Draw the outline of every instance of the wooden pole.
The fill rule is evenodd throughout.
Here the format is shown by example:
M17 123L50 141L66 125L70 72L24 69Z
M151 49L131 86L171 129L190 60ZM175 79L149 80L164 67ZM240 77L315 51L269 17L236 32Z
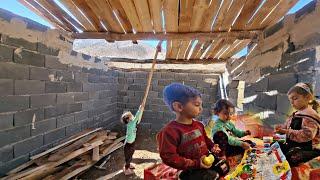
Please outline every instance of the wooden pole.
M144 109L147 98L150 88L153 75L154 69L155 69L156 61L158 54L161 50L161 47L162 41L159 41L158 45L157 46L155 55L153 60L151 69L149 73L147 84L147 86L145 92L144 97L141 105L143 109Z

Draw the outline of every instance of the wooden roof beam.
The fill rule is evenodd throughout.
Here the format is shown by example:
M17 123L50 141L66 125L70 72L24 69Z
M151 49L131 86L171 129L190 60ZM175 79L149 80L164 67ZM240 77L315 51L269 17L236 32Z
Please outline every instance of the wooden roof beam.
M123 33L101 32L88 32L76 33L72 33L72 37L76 39L104 39L112 41L116 41L137 40L189 40L193 39L204 40L206 41L215 39L220 38L237 39L241 40L246 39L257 39L261 31L231 31L229 32L210 32L206 33L202 32L188 33L181 33L183 32L175 33L173 33L175 32L163 34L165 33L157 33L155 34L151 32L149 33L135 33L137 34L131 33L123 34Z
M168 59L164 60L157 60L157 64L211 64L224 63L227 61L224 59L197 59L181 60L171 59ZM113 58L108 61L106 61L106 64L108 64L108 62L118 62L133 63L144 64L148 63L152 63L152 59L148 59L138 60L134 59L118 58Z

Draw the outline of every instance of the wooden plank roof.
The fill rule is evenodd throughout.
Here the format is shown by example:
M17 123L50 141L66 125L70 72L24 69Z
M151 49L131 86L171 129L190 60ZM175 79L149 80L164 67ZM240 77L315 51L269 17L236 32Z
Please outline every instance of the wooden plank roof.
M252 40L257 38L260 32L264 29L274 24L282 18L299 0L58 0L69 12L67 12L58 4L53 0L18 0L25 6L50 22L55 28L71 32L73 37L79 39L105 39L109 42L128 40L135 42L138 40L167 40L167 48L166 59L177 61L181 60L185 62L189 59L196 59L210 61L228 59L248 45Z

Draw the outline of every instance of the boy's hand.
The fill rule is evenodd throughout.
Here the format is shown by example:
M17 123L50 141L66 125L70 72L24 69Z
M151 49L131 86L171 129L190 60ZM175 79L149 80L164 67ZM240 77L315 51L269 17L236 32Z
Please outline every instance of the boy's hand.
M203 155L200 159L200 168L208 169L213 165L208 166L203 163L203 159L207 156Z
M287 134L288 132L288 130L286 129L280 128L275 131L278 133L283 134Z
M280 125L275 125L275 132L277 132L282 129L282 126Z
M250 130L246 130L245 133L245 135L251 135L251 131Z
M246 142L242 142L241 147L246 150L249 149L250 149L250 144Z
M221 149L220 149L218 144L215 144L213 148L212 147L211 152L214 152L212 153L217 154L221 152Z

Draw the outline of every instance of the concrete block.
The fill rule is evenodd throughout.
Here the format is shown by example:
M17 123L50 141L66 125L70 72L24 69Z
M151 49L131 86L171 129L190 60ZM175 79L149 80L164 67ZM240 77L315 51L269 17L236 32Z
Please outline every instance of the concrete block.
M14 48L0 44L0 61L3 62L12 62L13 60L13 56Z
M43 94L45 91L45 82L36 80L15 80L15 94L18 95L35 94Z
M49 68L50 69L66 70L68 69L68 65L67 64L63 64L58 60L60 59L54 56L46 55L45 58L45 67Z
M49 47L41 43L38 43L38 51L42 54L57 56L58 56L60 50L58 49L54 49L56 48Z
M68 114L80 111L82 110L82 104L80 103L77 103L73 104L63 104L52 107L49 107L45 108L45 118L49 118L56 117L62 115Z
M128 90L139 91L143 91L144 89L144 87L140 85L129 85L128 88Z
M84 101L88 101L89 100L89 96L88 92L81 92L77 93L73 93L74 95L74 101L77 102Z
M297 83L297 78L295 74L291 73L287 73L285 74L281 74L271 75L269 76L269 80L268 91L277 90L282 93L287 93L287 92L291 87Z
M25 64L40 67L44 67L44 56L40 54L35 53L30 51L18 49L17 48L14 52L14 62L22 64Z
M30 42L24 39L20 38L16 38L5 35L2 35L1 38L2 43L12 46L19 47L17 48L21 47L25 49L32 50L32 51L36 51L37 49L37 43Z
M0 148L0 164L5 163L13 159L13 146L6 146L2 148Z
M55 129L57 126L57 122L56 118L49 118L51 119L47 119L39 122L35 122L35 126L34 124L35 129L31 129L31 135L34 136L41 134L42 134L51 130Z
M74 103L74 94L72 93L63 93L61 94L57 94L57 104L70 104Z
M1 114L0 112L0 131L3 130L11 128L13 128L13 114Z
M49 77L56 77L56 72L51 70L49 70L45 68L34 67L30 67L30 79L33 80L39 80L48 81L52 79Z
M83 92L88 92L95 91L95 84L93 83L83 83Z
M75 118L75 122L78 122L83 120L88 119L88 111L80 111L82 112L78 112L74 113Z
M314 82L317 76L316 77L315 72L311 71L312 72L304 72L297 74L298 78L298 82L310 83L311 84Z
M12 63L0 62L0 78L3 79L29 79L29 67L20 64Z
M0 175L1 177L6 175L6 173L20 165L25 163L29 161L29 155L26 155L19 157L12 160L8 162L4 163L0 163Z
M283 71L285 70L289 72L293 70L294 70L297 72L304 70L308 70L310 69L312 70L316 60L316 50L313 48L308 48L310 49L306 49L291 53L287 53L283 55L280 63L280 67L284 70Z
M35 109L29 109L19 112L18 112L14 114L14 125L17 127L31 124L33 119L33 116L35 116L35 120L36 122L40 121L44 119L44 109L42 108L37 108Z
M65 116L57 118L57 126L58 128L68 126L66 125L73 124L74 122L74 115L69 115Z
M67 92L67 84L63 82L45 82L45 92L48 93L63 93Z
M203 79L203 74L189 73L188 75L188 79L198 81L203 81L204 77Z
M31 95L30 101L31 101L30 105L32 108L37 107L42 107L51 105L55 105L57 102L57 95L55 94L42 94L40 95Z
M14 91L14 83L12 79L0 79L0 95L13 95Z
M84 73L74 73L75 77L75 81L78 82L88 82L88 74Z
M64 126L63 128L56 129L47 133L44 134L44 143L45 145L48 144L59 141L60 140L64 138L65 138L66 134L66 130Z
M147 83L147 79L141 79L135 78L134 80L134 84L143 84L143 85Z
M82 72L87 73L95 74L98 75L102 74L103 70L94 68L88 68L90 69L83 67L82 70Z
M292 107L290 101L288 100L288 96L285 94L278 94L277 97L277 112L279 112L285 114L291 114L292 110Z
M161 78L164 79L174 79L174 73L170 72L161 72Z
M88 77L88 82L91 83L99 83L100 81L100 76L95 74L89 74Z
M14 154L15 158L29 153L34 150L39 148L43 145L44 145L43 139L43 135L39 135L39 136L32 137L16 144L14 146Z
M262 108L273 110L276 110L277 106L277 97L276 95L272 96L270 96L264 93L258 93L258 96L256 101L255 102L256 105Z
M75 123L77 124L73 124L71 125L66 127L66 136L70 136L80 132L82 131L82 124L80 123Z
M162 79L158 80L158 85L161 86L166 86L172 83L172 80L165 79Z
M148 73L147 72L139 71L140 72L136 72L136 78L140 78L147 79L148 75Z
M77 72L81 72L82 70L82 68L78 66L72 65L70 64L68 67L68 71L71 71L75 73Z
M27 96L2 96L4 97L0 97L0 113L3 112L16 111L29 108L29 97Z
M29 137L30 137L30 126L25 126L21 127L16 127L14 128L1 131L0 132L0 147L20 141Z
M75 78L73 72L65 71L57 71L56 74L57 79L61 81L70 82L74 82L75 80Z
M71 82L73 83L68 83L67 86L67 92L82 92L83 89L82 84L81 82Z

